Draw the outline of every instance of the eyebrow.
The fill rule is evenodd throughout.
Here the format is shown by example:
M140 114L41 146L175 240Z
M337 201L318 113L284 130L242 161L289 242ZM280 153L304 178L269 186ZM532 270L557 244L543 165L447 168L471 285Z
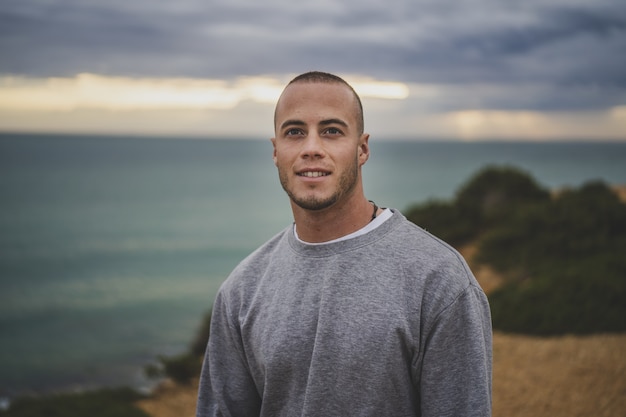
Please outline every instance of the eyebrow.
M348 124L342 120L341 119L333 118L335 119L330 119L324 120L319 123L320 125L325 126L334 124L338 124L346 128L348 127Z
M288 120L287 120L281 124L280 129L284 129L285 127L293 125L296 126L302 126L306 125L306 123L300 120L294 119L290 119Z
M348 124L342 120L335 118L331 118L333 119L328 119L320 121L318 125L325 126L331 125L333 124L337 124L347 128ZM289 119L281 124L280 129L283 129L288 126L305 126L306 124L304 121L296 119Z

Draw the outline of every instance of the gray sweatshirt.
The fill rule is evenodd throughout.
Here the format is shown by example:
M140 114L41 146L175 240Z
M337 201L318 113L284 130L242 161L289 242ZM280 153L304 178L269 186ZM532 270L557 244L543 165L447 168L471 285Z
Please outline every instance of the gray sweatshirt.
M489 416L491 412L492 333L488 301L464 260L454 249L408 221L402 214L394 210L392 217L365 235L339 242L313 246L297 241L292 225L243 260L223 284L215 300L209 341L200 383L197 416L267 417L400 416Z

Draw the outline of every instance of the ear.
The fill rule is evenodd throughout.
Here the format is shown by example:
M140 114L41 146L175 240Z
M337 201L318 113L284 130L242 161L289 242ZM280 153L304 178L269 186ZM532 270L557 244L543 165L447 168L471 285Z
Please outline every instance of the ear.
M272 156L274 164L277 166L277 158L276 143L276 139L274 138L269 139L271 140L273 147L273 156Z
M365 133L359 139L358 155L359 165L361 166L365 164L369 158L370 151L369 146L369 134Z

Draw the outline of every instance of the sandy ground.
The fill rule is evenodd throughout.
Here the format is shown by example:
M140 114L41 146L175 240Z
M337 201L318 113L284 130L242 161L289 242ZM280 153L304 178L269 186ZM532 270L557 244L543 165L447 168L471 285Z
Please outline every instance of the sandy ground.
M576 417L580 416L609 417L626 417L626 334L582 336L570 336L543 338L506 334L495 332L493 343L494 358L493 367L493 417ZM195 412L197 381L188 386L178 386L169 382L162 385L152 398L139 402L138 406L154 417L193 417ZM501 283L501 279L490 267L472 265L472 269L486 292L490 292ZM461 251L467 259L471 259L476 247L469 246ZM626 186L614 187L619 196L626 202Z
M543 416L547 417L604 416L620 417L626 415L626 334L582 337L535 338L500 334L496 333L494 339L493 406L493 416Z
M145 412L154 417L194 417L196 403L198 384L196 379L192 384L183 386L177 385L169 381L164 382L157 390L150 399L143 400L138 403L139 408L143 409Z

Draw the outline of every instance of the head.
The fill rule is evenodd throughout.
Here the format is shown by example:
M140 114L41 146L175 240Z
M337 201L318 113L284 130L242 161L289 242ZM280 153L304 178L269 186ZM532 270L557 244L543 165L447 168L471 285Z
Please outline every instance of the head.
M294 209L315 210L322 210L341 204L347 204L363 197L361 168L369 156L368 134L363 133L363 113L360 99L352 87L342 79L334 75L320 72L309 72L294 78L286 87L278 101L275 112L275 137L271 139L274 147L273 159L278 168L281 184L289 196Z
M311 83L334 84L342 85L349 89L353 93L355 108L355 114L357 122L357 128L361 136L364 132L364 120L362 103L359 96L350 84L340 77L329 73L317 71L313 71L301 74L292 79L287 85L287 87L296 83ZM276 112L278 109L278 105L275 110L274 119L275 127L276 125Z

